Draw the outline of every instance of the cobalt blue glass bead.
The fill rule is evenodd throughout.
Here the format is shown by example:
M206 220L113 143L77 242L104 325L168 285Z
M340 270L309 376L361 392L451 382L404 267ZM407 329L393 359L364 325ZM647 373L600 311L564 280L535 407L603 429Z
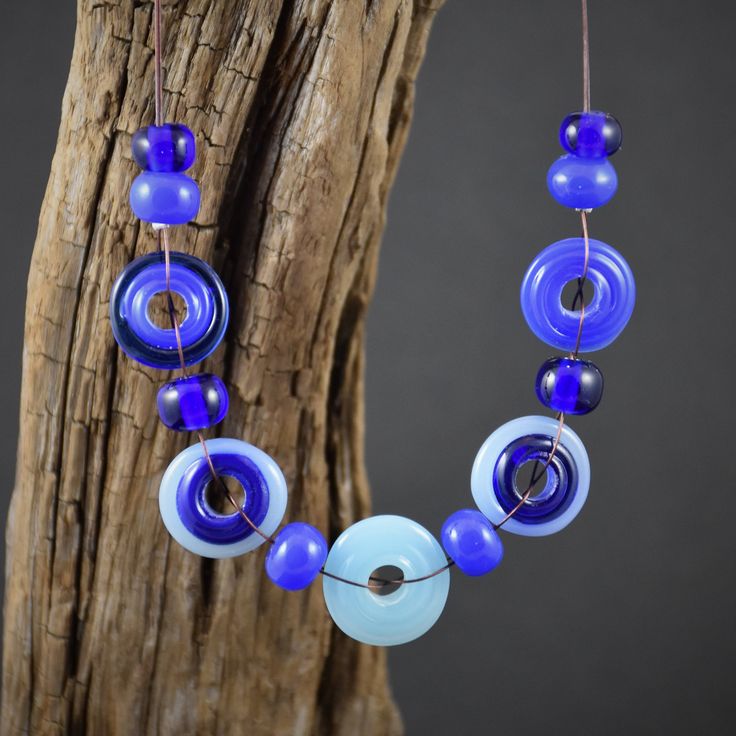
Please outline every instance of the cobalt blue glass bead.
M132 137L131 146L134 159L139 166L146 171L161 172L180 172L190 168L195 159L195 138L190 129L183 125L167 123L161 126L150 126L139 129Z
M195 431L209 427L220 422L226 415L229 403L227 389L219 377L207 373L179 378L162 386L158 391L157 400L159 414L162 422L171 429L178 431Z
M576 344L581 312L568 309L562 302L563 291L567 283L581 276L584 268L585 242L583 238L569 238L550 245L538 254L526 272L521 287L521 307L528 325L538 338L557 349L572 351ZM580 350L586 352L602 349L614 341L627 324L633 311L636 295L633 273L624 258L611 246L595 239L589 239L589 257L587 277L594 289L593 299L585 308L585 319L581 337Z
M175 368L180 364L175 332L172 328L162 328L153 323L148 313L149 301L157 294L166 291L166 274L164 253L156 252L139 257L130 263L115 281L110 298L110 318L112 330L117 343L128 356L148 366L163 369ZM173 251L170 254L170 289L182 298L186 306L186 316L179 326L185 364L190 365L201 361L213 352L221 341L227 327L229 308L225 289L215 271L205 262L193 256Z
M301 590L309 586L319 573L328 555L328 545L322 534L312 525L301 522L295 522L287 525L278 533L266 556L265 569L270 579L277 585L291 591Z
M477 454L471 474L472 495L481 512L494 524L498 525L523 499L526 489L518 484L518 473L525 464L537 462L543 467L552 453L560 423L551 417L539 416L526 416L511 421L503 425L489 436ZM590 465L585 447L575 432L564 424L556 450L546 470L546 484L538 494L529 496L511 518L504 523L502 528L506 531L527 536L541 536L555 533L569 524L582 509L588 494L590 479Z
M560 204L573 209L590 210L606 204L615 194L618 183L616 172L612 164L606 159L582 158L568 153L553 163L548 172L547 183L550 194Z
M183 224L193 219L199 210L200 194L197 184L188 176L180 173L154 172L147 171L140 174L133 182L130 192L130 204L136 216L143 221L159 224L174 225Z
M597 407L602 397L604 382L602 373L593 362L577 358L568 358L556 357L548 359L541 367L536 377L536 393L541 403L554 411L577 415L587 414Z
M441 531L442 544L447 554L464 574L471 576L479 576L490 572L501 562L503 555L503 546L498 534L485 516L477 510L463 509L452 514L445 522Z
M206 492L212 478L207 456L200 442L185 449L171 462L162 479L159 492L159 506L163 522L174 539L187 550L204 557L215 558L233 557L253 550L265 541L243 517L239 511L220 513L210 506ZM205 440L208 455L218 475L232 477L242 485L244 496L241 510L264 535L272 535L278 527L284 515L287 499L286 481L279 467L273 459L261 450L245 442L228 437Z
M619 121L612 115L598 111L572 113L565 117L561 125L559 136L562 147L570 153L580 157L589 158L601 158L615 154L620 148L622 140L622 130Z

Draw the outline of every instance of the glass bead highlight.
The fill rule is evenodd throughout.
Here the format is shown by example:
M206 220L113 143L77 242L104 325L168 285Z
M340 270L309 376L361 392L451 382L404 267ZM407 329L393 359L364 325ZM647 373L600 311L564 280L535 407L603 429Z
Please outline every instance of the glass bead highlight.
M133 157L137 164L146 171L159 172L181 172L191 167L195 159L195 138L190 129L181 124L167 123L161 126L150 126L139 129L132 137L131 146Z
M207 501L206 490L213 477L201 442L181 452L168 467L162 479L159 492L159 506L163 522L173 538L187 550L201 556L211 558L225 558L244 554L260 546L265 540L245 520L239 512L225 514L215 511ZM265 535L272 535L278 527L286 510L287 494L286 482L279 467L273 459L261 450L240 440L225 438L205 440L207 452L218 475L234 477L242 486L244 491L242 510Z
M463 509L452 514L444 523L441 533L442 544L447 554L464 574L471 576L485 575L499 565L503 556L503 546L498 534L485 516L478 511L467 509Z
M449 590L449 570L444 571L422 582L402 584L395 592L381 596L365 588L357 587L323 576L323 590L327 608L335 623L345 634L365 643L380 646L398 645L418 638L434 624L443 610ZM340 535L330 551L325 564L326 571L344 578L367 584L373 571L384 566L395 566L403 571L405 581L436 572L447 563L441 546L427 530L412 520L399 516L387 515L367 518L351 526Z
M593 362L580 359L556 357L546 360L538 372L536 380L536 393L541 403L554 411L577 415L587 414L597 408L602 396L604 382L602 373Z
M622 130L619 121L612 115L598 111L572 113L565 117L560 127L559 138L563 149L576 156L587 158L601 158L615 154L620 148L622 140Z
M291 591L301 590L309 586L319 573L328 555L328 545L322 534L311 524L296 522L287 525L278 533L266 556L265 567L268 576L276 585Z
M562 294L567 283L576 279L584 272L585 242L583 238L569 238L552 244L539 253L528 268L523 280L520 293L522 311L530 328L539 339L560 350L573 351L576 345L580 318L580 311L570 311L562 302ZM594 296L585 309L585 317L580 346L582 353L601 349L613 342L626 326L633 312L636 296L634 276L626 260L610 245L591 238L589 242L589 257L587 277L594 289Z
M175 331L171 328L162 328L153 323L148 313L149 301L158 293L166 291L165 254L157 252L142 256L129 263L115 281L110 298L110 320L114 336L121 349L130 357L146 365L162 369L170 369L180 366ZM193 256L174 251L170 253L170 289L181 296L186 306L186 316L179 327L186 366L202 361L214 351L222 339L228 323L229 307L225 289L216 272L205 262Z
M556 160L548 170L547 183L549 192L558 203L566 207L582 210L590 210L604 205L614 196L618 185L617 174L612 164L606 159L583 158L569 154Z
M494 524L499 524L521 501L526 488L520 488L517 481L519 470L529 462L539 461L542 465L548 460L558 432L558 421L550 417L540 416L526 416L511 421L503 425L488 437L475 458L471 476L472 495L481 512ZM556 451L546 471L546 483L541 492L529 497L514 515L503 524L505 531L527 536L544 536L561 530L573 520L583 507L588 494L590 479L590 465L584 445L575 432L565 425L562 429Z
M226 415L229 403L227 390L220 378L212 374L203 373L197 375L179 378L161 387L158 392L157 403L160 419L168 427L176 431L197 431L219 423Z
M134 213L141 220L152 223L170 225L184 224L195 218L198 212L200 203L200 193L196 182L186 175L180 173L146 172L140 174L133 182L130 192L130 203Z

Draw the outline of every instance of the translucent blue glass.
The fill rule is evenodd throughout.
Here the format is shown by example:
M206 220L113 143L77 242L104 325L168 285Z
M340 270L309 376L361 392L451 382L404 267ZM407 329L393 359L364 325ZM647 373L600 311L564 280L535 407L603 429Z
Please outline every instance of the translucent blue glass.
M133 182L130 192L130 204L136 216L143 221L160 224L174 225L183 224L195 218L199 209L200 201L200 193L197 184L187 175L179 173L143 172Z
M190 168L195 159L195 139L190 129L181 124L167 123L161 126L150 126L139 129L132 137L131 146L134 159L139 166L146 171L161 172L180 172Z
M503 556L503 546L499 536L487 518L477 510L463 509L452 514L444 523L441 533L442 544L447 554L464 574L471 576L485 575L499 565Z
M561 145L566 151L579 157L592 158L600 158L613 155L619 150L622 140L622 130L619 121L612 115L598 111L570 113L561 124L559 135Z
M158 391L157 400L158 409L161 420L167 427L176 431L195 431L207 428L220 422L226 415L229 402L227 390L223 382L216 375L204 373L180 378L166 384Z
M529 327L539 339L558 349L572 351L576 343L580 318L580 311L570 311L562 302L563 291L567 283L576 279L583 274L585 254L585 242L583 238L569 238L550 245L536 257L525 274L521 288L521 307ZM594 239L589 239L589 258L587 278L594 288L593 300L586 305L584 324L580 346L581 351L588 352L602 349L614 341L626 326L632 314L636 297L635 281L629 266L623 257L611 246Z
M527 487L520 487L518 475L521 468L529 463L538 462L542 467L548 461L557 435L559 422L549 416L526 416L511 421L503 425L488 437L475 458L471 476L471 486L473 497L481 512L494 524L499 524L522 500ZM544 536L561 530L573 520L583 507L588 494L590 479L590 466L587 453L581 440L566 424L562 430L556 451L546 470L546 484L540 492L530 496L513 516L501 527L506 531L527 536Z
M612 164L607 159L583 158L569 154L563 156L553 163L548 172L547 183L550 194L560 204L573 209L590 210L606 204L616 193L618 182L616 172Z
M421 582L400 585L397 590L387 595L380 595L368 589L357 587L323 576L323 589L327 608L337 626L348 636L368 644L386 646L401 644L417 638L429 630L439 617L444 607L449 589L449 570ZM437 540L422 526L407 518L388 515L367 518L346 529L338 538L330 551L325 566L326 571L344 578L367 584L374 570L386 566L394 566L402 570L406 580L422 577L442 568L446 563L446 558Z
M597 407L602 397L604 382L602 373L593 362L580 359L556 357L548 359L541 367L536 377L536 393L541 403L554 411L577 415L587 414Z
M110 298L110 320L113 333L118 344L127 355L146 365L169 370L180 365L174 329L158 327L147 314L150 301L157 293L166 292L165 262L163 253L156 252L137 258L128 265L115 281ZM215 271L205 262L195 257L177 252L170 252L170 289L182 298L186 307L186 316L179 326L185 364L190 365L201 361L214 351L221 341L227 326L229 310L225 289Z
M254 531L238 511L221 513L212 508L205 493L213 477L201 442L181 452L170 464L163 476L159 492L159 506L163 522L174 539L187 550L203 557L216 558L234 557L253 550L264 542L264 538ZM240 483L244 492L244 499L241 509L264 534L272 535L278 527L284 515L287 499L286 482L280 469L273 459L259 449L242 441L228 438L218 438L205 441L209 456L218 475L232 477Z
M265 568L270 579L277 585L291 591L301 590L309 586L319 573L328 555L328 545L322 534L314 526L301 522L296 522L287 525L278 533L273 544L266 555Z

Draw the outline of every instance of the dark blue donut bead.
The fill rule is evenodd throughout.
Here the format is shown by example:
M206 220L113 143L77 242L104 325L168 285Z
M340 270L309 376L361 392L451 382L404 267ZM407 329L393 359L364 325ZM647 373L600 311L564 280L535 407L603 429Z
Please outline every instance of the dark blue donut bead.
M196 217L200 203L200 194L198 186L194 180L182 173L156 172L145 171L134 180L130 192L130 203L134 213L140 219L147 222L170 225L179 225L188 222Z
M622 140L622 130L619 121L612 115L598 111L572 113L565 117L561 125L559 136L562 147L570 153L580 157L591 158L601 158L615 154L620 148Z
M501 562L503 555L503 546L499 536L488 519L480 511L464 509L456 512L447 518L441 530L441 540L445 551L463 573L470 576L479 576L490 572Z
M150 126L139 129L132 137L131 146L133 157L137 164L146 171L161 172L181 172L191 167L195 159L195 139L191 130L182 124L167 123L160 126Z
M183 377L166 384L158 391L157 404L161 421L168 427L176 431L195 431L207 428L220 422L226 415L229 403L227 390L220 378L212 374L205 373L187 377Z
M282 588L293 591L304 589L316 578L324 564L328 554L328 545L322 534L314 526L301 522L287 524L276 536L274 542L267 554L264 567L270 579Z
M601 400L604 383L603 374L593 362L577 358L568 358L556 357L548 359L541 367L536 377L536 394L543 405L558 412L576 415L587 414L596 408Z

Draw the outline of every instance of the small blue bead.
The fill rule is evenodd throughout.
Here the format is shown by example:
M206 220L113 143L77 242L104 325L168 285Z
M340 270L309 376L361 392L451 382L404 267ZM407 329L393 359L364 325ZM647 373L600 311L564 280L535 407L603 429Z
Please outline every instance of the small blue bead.
M319 573L324 564L328 554L328 545L322 534L314 526L301 522L296 522L287 525L278 533L273 544L266 555L265 568L270 579L282 588L293 591L300 590L309 586Z
M161 172L180 172L190 168L195 159L195 138L190 129L183 125L167 123L161 126L150 126L139 129L132 137L131 146L134 159L139 166L146 171Z
M550 194L560 204L570 208L584 210L597 208L607 203L616 193L618 182L616 172L612 164L606 159L582 158L569 154L561 157L551 165L547 177L547 183Z
M200 193L196 182L186 175L180 173L142 172L133 182L130 192L130 204L136 216L143 221L171 225L183 224L193 219L198 213L200 201Z
M536 379L536 393L542 404L556 411L576 415L586 414L594 410L601 400L604 382L602 373L592 361L577 359L556 357L548 360L541 366Z
M561 125L559 135L561 145L566 151L577 156L587 158L601 158L615 154L620 148L622 140L622 130L619 121L612 115L598 111L572 113L565 117Z
M441 532L442 543L445 551L463 573L470 576L479 576L490 572L501 562L503 555L503 546L499 536L487 518L479 511L464 509L452 514L444 523Z
M207 428L220 422L226 415L229 403L227 390L223 382L217 376L207 373L180 378L166 384L158 391L157 402L161 421L168 427L176 431L195 431Z

